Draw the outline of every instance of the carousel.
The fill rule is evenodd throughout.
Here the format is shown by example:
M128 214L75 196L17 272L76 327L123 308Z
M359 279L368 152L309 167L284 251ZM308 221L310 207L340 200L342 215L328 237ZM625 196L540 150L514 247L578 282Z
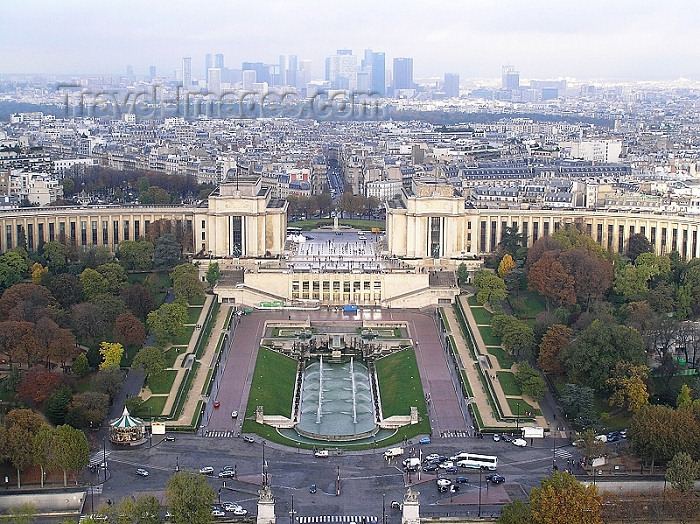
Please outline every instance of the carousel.
M118 445L123 445L136 446L145 443L148 437L145 424L142 420L131 416L125 405L122 416L110 422L109 437L111 443Z

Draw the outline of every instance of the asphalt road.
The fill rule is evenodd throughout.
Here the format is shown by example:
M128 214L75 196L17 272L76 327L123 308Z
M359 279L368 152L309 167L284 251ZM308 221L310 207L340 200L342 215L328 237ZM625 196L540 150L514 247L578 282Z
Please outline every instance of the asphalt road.
M400 512L389 508L391 500L402 501L408 479L401 470L399 461L388 463L381 457L382 449L360 453L331 453L329 458L316 458L308 451L284 448L268 443L265 448L268 478L276 503L276 514L281 517L288 515L293 501L297 516L352 515L382 517L382 504L390 522L400 522ZM102 499L118 500L122 497L141 492L153 492L162 496L165 485L177 465L182 469L197 470L204 466L213 466L215 474L208 477L217 493L225 480L227 488L221 489L221 500L238 502L252 514L256 513L257 492L262 486L262 444L259 437L255 443L247 443L241 437L215 438L179 434L173 442L154 440L153 446L127 450L112 450L108 457L110 477L103 487ZM498 473L506 477L506 483L491 487L482 477L482 514L491 514L514 496L522 496L549 474L553 458L552 438L536 442L534 447L518 448L506 442L494 442L490 439L458 438L442 438L424 446L413 445L416 454L436 453L450 456L460 451L470 451L497 455L500 461ZM411 482L414 489L420 492L421 515L476 515L478 508L479 474L473 470L465 470L455 474L443 475L454 480L457 475L467 476L468 482L460 485L460 491L452 495L438 492L434 474L412 474ZM220 479L216 475L224 465L236 466L237 479ZM575 448L557 447L557 463L562 464ZM138 467L146 468L150 474L146 478L135 475ZM336 496L336 482L340 474L340 494ZM316 484L317 492L312 494L308 491L311 484Z

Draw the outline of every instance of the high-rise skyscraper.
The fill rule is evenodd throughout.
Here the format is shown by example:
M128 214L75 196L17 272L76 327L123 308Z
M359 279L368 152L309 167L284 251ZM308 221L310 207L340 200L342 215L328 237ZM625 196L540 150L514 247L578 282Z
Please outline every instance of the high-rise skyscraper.
M220 94L221 90L221 68L211 68L208 70L207 87L210 93Z
M256 71L257 82L265 82L270 83L270 66L264 64L260 62L253 63L247 62L242 62L242 71L251 70Z
M205 78L208 78L208 72L213 66L213 56L211 53L207 53L206 55L205 53L205 68L204 70Z
M394 58L393 63L394 87L394 91L402 89L414 89L413 74L413 58Z
M185 89L189 89L192 83L191 62L191 57L183 57L182 68L182 84Z
M149 78L152 83L156 78L156 66L150 66L149 71Z
M514 66L510 65L503 65L502 68L502 89L511 91L519 89L519 72L515 70Z
M255 70L249 69L244 69L242 72L242 79L243 89L246 91L253 91L255 82L257 81L257 75Z
M357 86L357 58L352 54L352 50L338 50L336 55L332 55L326 59L326 80L329 80L331 89L355 89Z
M386 92L386 81L385 58L385 53L381 52L372 52L371 57L371 90L373 95L385 96Z
M459 75L451 73L445 73L444 80L444 92L447 97L459 97Z
M126 80L127 85L131 85L133 83L134 79L133 66L131 65L127 65Z
M214 60L214 68L223 69L224 67L224 55L220 53L215 55Z

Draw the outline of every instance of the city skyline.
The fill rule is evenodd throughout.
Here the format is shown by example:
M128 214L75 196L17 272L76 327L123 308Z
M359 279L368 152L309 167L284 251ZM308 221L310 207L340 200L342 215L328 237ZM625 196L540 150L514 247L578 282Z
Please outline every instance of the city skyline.
M533 3L480 1L454 4L444 1L427 4L416 2L371 4L365 1L324 4L269 2L254 5L213 1L195 8L183 2L152 2L145 6L132 1L106 5L70 0L53 5L34 1L4 6L0 66L0 74L124 74L131 65L135 77L148 77L150 66L156 65L159 76L171 76L182 66L182 57L192 57L192 77L203 78L206 53L224 54L227 67L238 68L243 61L276 64L281 54L312 60L312 78L323 78L324 60L338 49L351 49L359 58L367 47L386 54L387 68L394 58L412 57L415 78L442 78L445 72L457 73L461 78L498 77L502 64L514 64L524 78L569 78L611 80L700 80L700 66L694 55L700 44L700 34L682 29L700 11L694 3L685 0L671 3L594 1L585 3L540 1Z

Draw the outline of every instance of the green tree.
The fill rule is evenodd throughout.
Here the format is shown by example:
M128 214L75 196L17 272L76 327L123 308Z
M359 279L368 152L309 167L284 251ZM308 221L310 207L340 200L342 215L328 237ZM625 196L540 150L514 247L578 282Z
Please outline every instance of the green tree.
M113 366L120 366L124 350L123 346L119 343L102 342L100 345L100 353L102 356L102 362L99 366L101 370Z
M569 418L580 428L585 428L591 426L594 421L594 410L593 406L594 398L594 393L593 389L587 386L579 386L578 384L566 383L562 389L560 395L560 401Z
M201 298L205 296L204 286L197 274L182 274L173 280L173 289L176 297L189 301L196 298Z
M10 458L10 461L17 471L17 487L21 489L21 473L34 462L35 457L34 442L34 437L39 431L44 422L42 418L31 410L25 409L16 409L9 412L5 418L5 424L7 428L5 450L6 448L6 456Z
M682 384L678 395L676 401L676 405L677 409L687 409L692 407L692 402L693 402L691 394L692 390L686 383Z
M182 252L182 246L177 241L174 235L162 235L156 242L153 255L153 262L158 267L173 267L181 260Z
M99 370L92 379L92 385L95 390L107 394L112 402L120 390L123 384L124 374L118 366L112 366Z
M538 401L542 399L546 390L546 387L544 381L538 372L532 368L528 362L524 361L519 363L515 375L515 380L521 388L523 393Z
M141 349L134 358L132 365L133 368L140 369L144 371L147 377L157 378L164 372L166 365L166 360L162 349L156 347L148 346Z
M198 276L198 269L195 265L188 263L183 263L185 264L180 264L174 267L170 273L170 278L173 282L182 276L187 275Z
M75 429L84 429L88 427L98 428L108 414L110 403L109 395L103 392L91 391L84 391L86 392L77 393L73 396L70 402L69 408L71 412L79 411L81 415L77 416L75 412L70 415L73 421L80 420L85 422Z
M694 461L692 457L687 453L682 452L674 455L673 459L668 463L665 478L673 488L682 492L691 492L694 488L694 482L700 473L700 464Z
M86 436L83 432L68 425L62 425L55 428L55 448L54 448L56 464L63 470L64 483L64 487L67 487L67 474L68 470L79 470L85 467L89 462L89 448Z
M590 464L593 459L599 457L603 452L604 454L606 448L605 443L598 439L596 433L593 429L588 429L582 433L579 442L578 448L586 462Z
M48 289L58 302L63 309L68 309L75 304L79 303L82 299L82 286L79 278L68 273L63 273L54 278L50 278L47 284Z
M41 468L40 483L41 487L44 488L44 479L47 472L53 471L56 467L54 459L54 450L55 446L54 431L50 425L46 424L42 424L33 439L34 461Z
M107 290L111 293L118 293L126 283L126 273L123 267L119 264L115 262L111 262L98 266L97 269L98 273L103 276L103 277L107 283Z
M502 345L506 350L517 357L530 358L533 356L533 350L535 346L534 330L526 322L515 319L515 321L510 323L504 328L502 336Z
M490 303L494 300L503 300L507 297L505 281L490 271L484 270L480 270L475 273L474 280L474 286L477 291L476 297L479 304Z
M73 373L78 377L82 377L89 373L90 369L87 358L84 353L80 353L76 358L73 363L72 368Z
M36 507L33 503L26 502L17 506L10 508L8 515L12 518L11 522L14 524L28 524L32 523L37 512Z
M205 477L190 471L181 471L175 473L166 484L165 498L168 509L171 515L171 521L177 524L211 524L211 504L214 500L215 494Z
M523 244L525 240L525 235L519 233L519 226L516 224L503 228L499 245L500 250L514 257L517 251Z
M534 524L535 522L532 515L531 509L527 503L519 499L516 499L502 507L501 513L497 520L498 524Z
M209 265L206 272L206 279L212 289L220 277L220 268L218 262L214 262Z
M48 397L44 405L44 414L51 423L57 425L64 423L68 405L71 399L71 388L65 385L60 387Z
M127 240L119 243L117 254L119 261L126 269L135 270L146 270L151 268L154 250L154 246L151 242L145 241L131 241Z
M540 488L533 488L530 493L530 504L534 521L539 524L602 524L601 507L602 501L595 486L591 485L586 487L582 484L572 475L566 472L555 472L551 478L541 479Z
M596 319L577 336L570 345L562 350L562 357L570 377L575 382L593 387L597 392L604 392L607 386L606 380L611 377L617 362L623 360L638 365L644 364L646 359L644 342L640 334L635 329L615 324L610 320Z
M469 272L466 263L462 262L458 267L457 272L457 276L459 285L463 285L467 283L469 279Z
M187 306L177 300L176 302L164 304L156 310L148 314L147 319L147 323L150 332L155 334L156 344L163 345L174 338L182 335L185 331L185 324L187 320Z
M94 269L90 268L86 268L80 275L80 280L84 296L88 301L96 296L107 293L109 290L109 283L101 274Z

